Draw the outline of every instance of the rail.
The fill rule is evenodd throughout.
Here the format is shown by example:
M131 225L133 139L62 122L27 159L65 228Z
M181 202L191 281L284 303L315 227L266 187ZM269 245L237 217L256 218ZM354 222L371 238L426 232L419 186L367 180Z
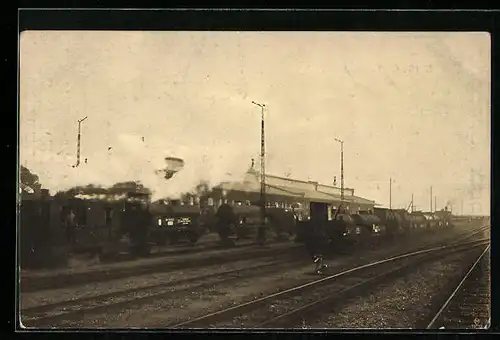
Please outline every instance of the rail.
M489 244L477 259L472 266L464 276L460 282L447 299L427 326L426 329L431 329L435 327L440 319L442 319L447 309L453 301L457 299L459 292L461 292L465 285L467 281L471 279L472 274L478 267L478 265L484 257L490 248ZM486 323L485 328L488 328L491 321L491 317ZM445 325L438 328L441 329L445 329Z
M443 246L412 252L367 264L350 269L304 284L257 299L218 311L180 323L170 326L171 328L190 327L209 324L232 317L243 314L247 310L252 310L277 298L283 298L290 295L298 295L308 289L319 286L328 282L335 282L335 279L348 277L352 274L360 272L366 269L371 269L386 264L392 264L397 261L417 257L420 255L431 255L431 257L441 252L467 250L474 246L482 246L486 242L490 242L488 238L451 245ZM268 318L253 327L261 327L265 325L278 324L282 321L298 315L304 315L305 311L317 306L328 301L330 296L310 303L304 306L293 309L276 317ZM402 266L388 271L357 284L340 291L340 295L346 294L391 274L393 274L409 266L407 265Z

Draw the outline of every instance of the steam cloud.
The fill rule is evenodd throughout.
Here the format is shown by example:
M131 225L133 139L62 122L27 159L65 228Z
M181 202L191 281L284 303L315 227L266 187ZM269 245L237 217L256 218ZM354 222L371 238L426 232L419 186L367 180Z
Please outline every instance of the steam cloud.
M132 181L139 182L151 191L153 200L164 198L177 198L182 194L194 192L197 185L204 180L210 188L224 181L240 181L250 164L251 152L239 149L220 146L209 150L205 148L198 147L186 145L175 146L154 138L150 140L141 136L132 134L119 134L108 151L108 146L104 147L102 152L87 155L82 151L80 167L73 168L76 158L69 153L64 157L58 157L47 151L36 151L36 158L37 162L28 164L29 169L38 175L43 186L53 194L59 191L64 191L76 186L85 186L89 184L102 187L109 187L118 182L125 182ZM166 169L165 157L177 157L184 160L184 167L171 178L166 181L164 172L158 171ZM87 163L83 162L87 158Z

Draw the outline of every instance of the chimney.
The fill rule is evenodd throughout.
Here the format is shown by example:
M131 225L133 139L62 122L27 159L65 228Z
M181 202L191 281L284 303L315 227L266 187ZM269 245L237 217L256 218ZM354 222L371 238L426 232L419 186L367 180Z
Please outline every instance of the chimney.
M318 184L320 183L313 181L309 181L310 184L313 184L316 191L318 190Z

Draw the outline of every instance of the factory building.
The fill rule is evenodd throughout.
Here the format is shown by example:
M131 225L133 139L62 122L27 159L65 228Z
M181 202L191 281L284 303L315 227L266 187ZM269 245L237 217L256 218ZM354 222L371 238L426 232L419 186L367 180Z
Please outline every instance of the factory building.
M283 177L271 175L266 175L265 179L266 185L266 202L268 207L276 207L302 209L308 212L309 202L312 201L330 203L337 207L341 202L341 190L339 187L326 185L316 182L299 180ZM260 197L260 173L252 168L247 171L242 181L234 182L224 182L213 188L208 200L208 205L214 205L216 208L225 202L232 204L251 204L259 201ZM372 210L376 204L375 202L355 195L353 188L344 188L344 204L349 211L353 213L363 210Z

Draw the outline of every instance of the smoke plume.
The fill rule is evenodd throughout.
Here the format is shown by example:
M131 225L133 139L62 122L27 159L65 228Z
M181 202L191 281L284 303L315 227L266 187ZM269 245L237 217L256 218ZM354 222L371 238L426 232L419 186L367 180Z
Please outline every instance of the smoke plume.
M97 187L108 188L119 182L138 182L151 191L153 200L165 198L178 198L185 193L197 193L200 189L199 184L204 182L208 189L225 181L240 181L249 166L250 157L245 150L228 148L222 146L209 150L195 146L196 141L191 145L175 145L164 142L159 139L150 139L134 134L118 134L111 146L103 146L102 151L87 156L82 150L82 159L87 157L87 162L81 161L78 167L71 167L76 163L74 156L58 157L47 152L37 151L36 157L37 163L31 162L30 167L39 174L40 179L43 184L52 194L79 186L86 186L91 184ZM167 180L165 177L166 157L178 157L184 161L184 167Z

